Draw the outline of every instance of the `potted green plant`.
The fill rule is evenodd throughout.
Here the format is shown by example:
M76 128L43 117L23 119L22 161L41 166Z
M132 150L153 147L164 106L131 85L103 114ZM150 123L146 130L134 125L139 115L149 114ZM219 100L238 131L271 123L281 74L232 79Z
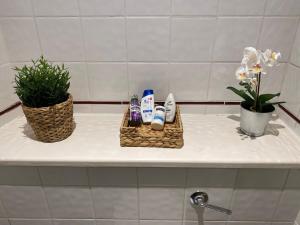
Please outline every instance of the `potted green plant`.
M68 92L70 85L70 77L69 72L63 65L51 65L42 55L37 61L32 60L33 65L29 66L25 65L21 68L17 67L13 68L17 73L15 77L15 90L22 104L22 108L28 122L35 134L37 139L43 142L53 142L60 141L70 136L74 128L73 113L73 103L72 96Z
M264 52L263 52L252 47L248 47L244 49L244 55L242 60L241 65L236 72L236 76L242 89L238 89L233 87L226 87L244 99L241 103L241 116L240 125L241 131L250 136L255 136L255 137L263 135L266 127L275 109L274 105L284 102L269 102L274 98L280 95L280 93L272 94L261 94L260 90L261 86L261 77L265 75L266 73L264 69L265 66L272 67L278 65L278 61L281 57L281 54L268 49Z

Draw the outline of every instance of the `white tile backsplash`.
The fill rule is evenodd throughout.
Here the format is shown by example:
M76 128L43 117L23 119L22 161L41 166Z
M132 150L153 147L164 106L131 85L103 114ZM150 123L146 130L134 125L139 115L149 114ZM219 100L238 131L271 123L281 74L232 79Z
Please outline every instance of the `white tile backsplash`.
M30 16L34 13L32 13L31 0L1 0L0 3L1 7L0 8L0 17L5 16Z
M218 4L218 0L208 0L210 1L204 0L173 0L173 14L176 15L206 15L204 16L211 15L216 15L217 13Z
M29 17L25 18L19 17L21 18L0 18L0 22L2 30L6 44L7 50L9 56L10 62L15 62L22 61L20 62L29 61L33 58L36 58L40 56L41 52L39 44L39 39L35 24L34 19Z
M93 201L94 201L95 217L105 219L138 219L138 192L136 187L116 187L113 186L109 187L92 187Z
M109 101L128 100L128 89L127 68L125 63L87 63L87 70L89 82L90 92L90 99L92 100L105 101Z
M254 0L250 1L246 0L220 0L219 3L218 15L228 16L232 15L245 16L260 16L264 14L264 9L266 0Z
M127 18L127 35L128 61L168 61L169 47L169 38L170 28L169 19L165 18L147 18L138 17L134 18Z
M176 220L181 220L183 215L184 188L172 187L141 187L139 190L139 199L140 215L140 219L155 219Z
M47 202L45 197L44 192L41 186L6 186L2 185L0 188L0 196L3 205L7 213L8 217L15 218L49 218L49 213L47 205Z
M77 0L32 0L33 5L35 14L37 16L78 16L79 14L79 7L77 3Z
M300 43L300 25L299 23L298 28L295 40L293 47L291 57L291 61L290 59L291 63L292 63L297 66L300 67L300 47L299 49Z
M291 63L299 67L298 37L295 37L300 17L300 4L298 0L132 0L0 0L0 65L18 62L22 64L38 57L42 54L50 60L56 62L65 62L71 70L71 92L75 100L127 101L132 93L141 95L144 88L155 88L157 100L164 100L169 91L173 91L178 101L237 101L238 97L224 88L229 85L237 85L234 75L234 64L240 63L243 47L250 46L265 48L270 47L283 53L283 62L288 62L291 55ZM263 80L263 91L272 92L280 91L285 73L285 69L277 68L270 72L275 75ZM1 91L0 104L2 109L15 102L17 98L7 97L7 86ZM91 108L82 110L91 112ZM110 65L99 65L105 62Z
M45 187L45 192L49 206L49 209L53 218L79 218L83 219L94 218L93 204L90 189L87 187Z
M90 61L126 61L126 53L125 30L125 18L84 18L82 21L85 38L84 36L85 44L85 49L86 59Z
M134 15L132 16L141 15L152 15L150 16L157 15L170 15L171 9L171 1L173 0L126 0L126 9L127 15Z
M171 51L171 61L194 61L198 62L205 61L210 61L216 32L216 26L217 22L216 18L172 18Z
M80 11L82 16L109 16L124 15L125 10L124 7L125 5L124 0L77 0L79 1Z
M170 65L170 73L169 77L170 77L169 83L170 87L170 92L174 93L175 99L178 101L205 101L207 98L208 85L211 65L207 63L174 63Z
M5 167L0 167L0 185L22 185L27 186L34 185L36 186L41 185L40 179L37 168L33 167L20 167L9 166Z
M262 18L260 17L219 17L217 27L216 39L214 47L214 52L213 59L216 61L241 61L244 47L251 46L256 47L260 29Z
M45 56L50 60L55 61L82 61L84 58L83 41L80 22L80 18L37 18L37 25L41 43L41 47Z
M262 30L260 35L260 39L258 45L259 48L263 50L270 48L281 52L282 56L282 61L286 61L289 59L291 50L294 40L297 29L298 22L298 18L276 18L269 17L271 18L264 18Z

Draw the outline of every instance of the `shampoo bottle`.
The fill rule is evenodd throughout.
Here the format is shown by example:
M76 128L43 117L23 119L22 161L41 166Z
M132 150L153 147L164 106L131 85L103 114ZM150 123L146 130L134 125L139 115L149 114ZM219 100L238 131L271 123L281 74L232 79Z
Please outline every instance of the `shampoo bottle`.
M170 93L167 98L164 105L166 110L166 122L172 123L174 120L176 112L176 104L175 99L172 93Z
M153 90L147 89L149 90L144 90L143 96L141 102L141 111L143 123L151 123L152 119L153 119L154 107L154 94Z

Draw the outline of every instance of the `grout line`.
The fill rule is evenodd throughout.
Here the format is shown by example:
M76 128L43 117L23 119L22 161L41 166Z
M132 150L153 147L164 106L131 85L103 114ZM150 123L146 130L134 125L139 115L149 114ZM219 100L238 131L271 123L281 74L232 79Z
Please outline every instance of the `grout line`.
M140 225L141 218L140 205L140 189L139 174L139 169L137 166L135 169L136 173L137 185L136 184L137 192L137 215L138 213L137 217L138 223Z
M182 225L184 225L184 222L188 220L184 220L186 219L187 203L186 195L188 188L188 174L189 170L188 168L184 168L185 176L184 192L183 202L183 206L182 221Z
M129 66L129 62L128 39L128 24L127 11L127 7L126 0L123 1L124 5L125 22L125 42L126 58L126 67L127 83L127 98L129 99L131 98L130 93L131 84L130 86Z

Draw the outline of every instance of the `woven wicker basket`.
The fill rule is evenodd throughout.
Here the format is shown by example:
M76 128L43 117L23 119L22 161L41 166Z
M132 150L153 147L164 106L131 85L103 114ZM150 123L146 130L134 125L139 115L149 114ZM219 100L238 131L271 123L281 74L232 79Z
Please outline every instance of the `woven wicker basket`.
M73 100L70 93L68 99L64 102L48 107L34 108L27 107L23 105L22 106L23 111L29 124L32 128L38 140L44 142L55 142L60 141L65 139L72 134L74 129L73 112Z
M126 111L121 125L120 132L120 145L123 147L149 147L172 148L182 148L184 144L183 137L183 129L181 120L179 107L177 106L175 121L172 123L165 123L164 130L160 131L155 131L151 129L151 125L147 125L143 124L139 127L130 127L128 123L129 119L129 107Z

